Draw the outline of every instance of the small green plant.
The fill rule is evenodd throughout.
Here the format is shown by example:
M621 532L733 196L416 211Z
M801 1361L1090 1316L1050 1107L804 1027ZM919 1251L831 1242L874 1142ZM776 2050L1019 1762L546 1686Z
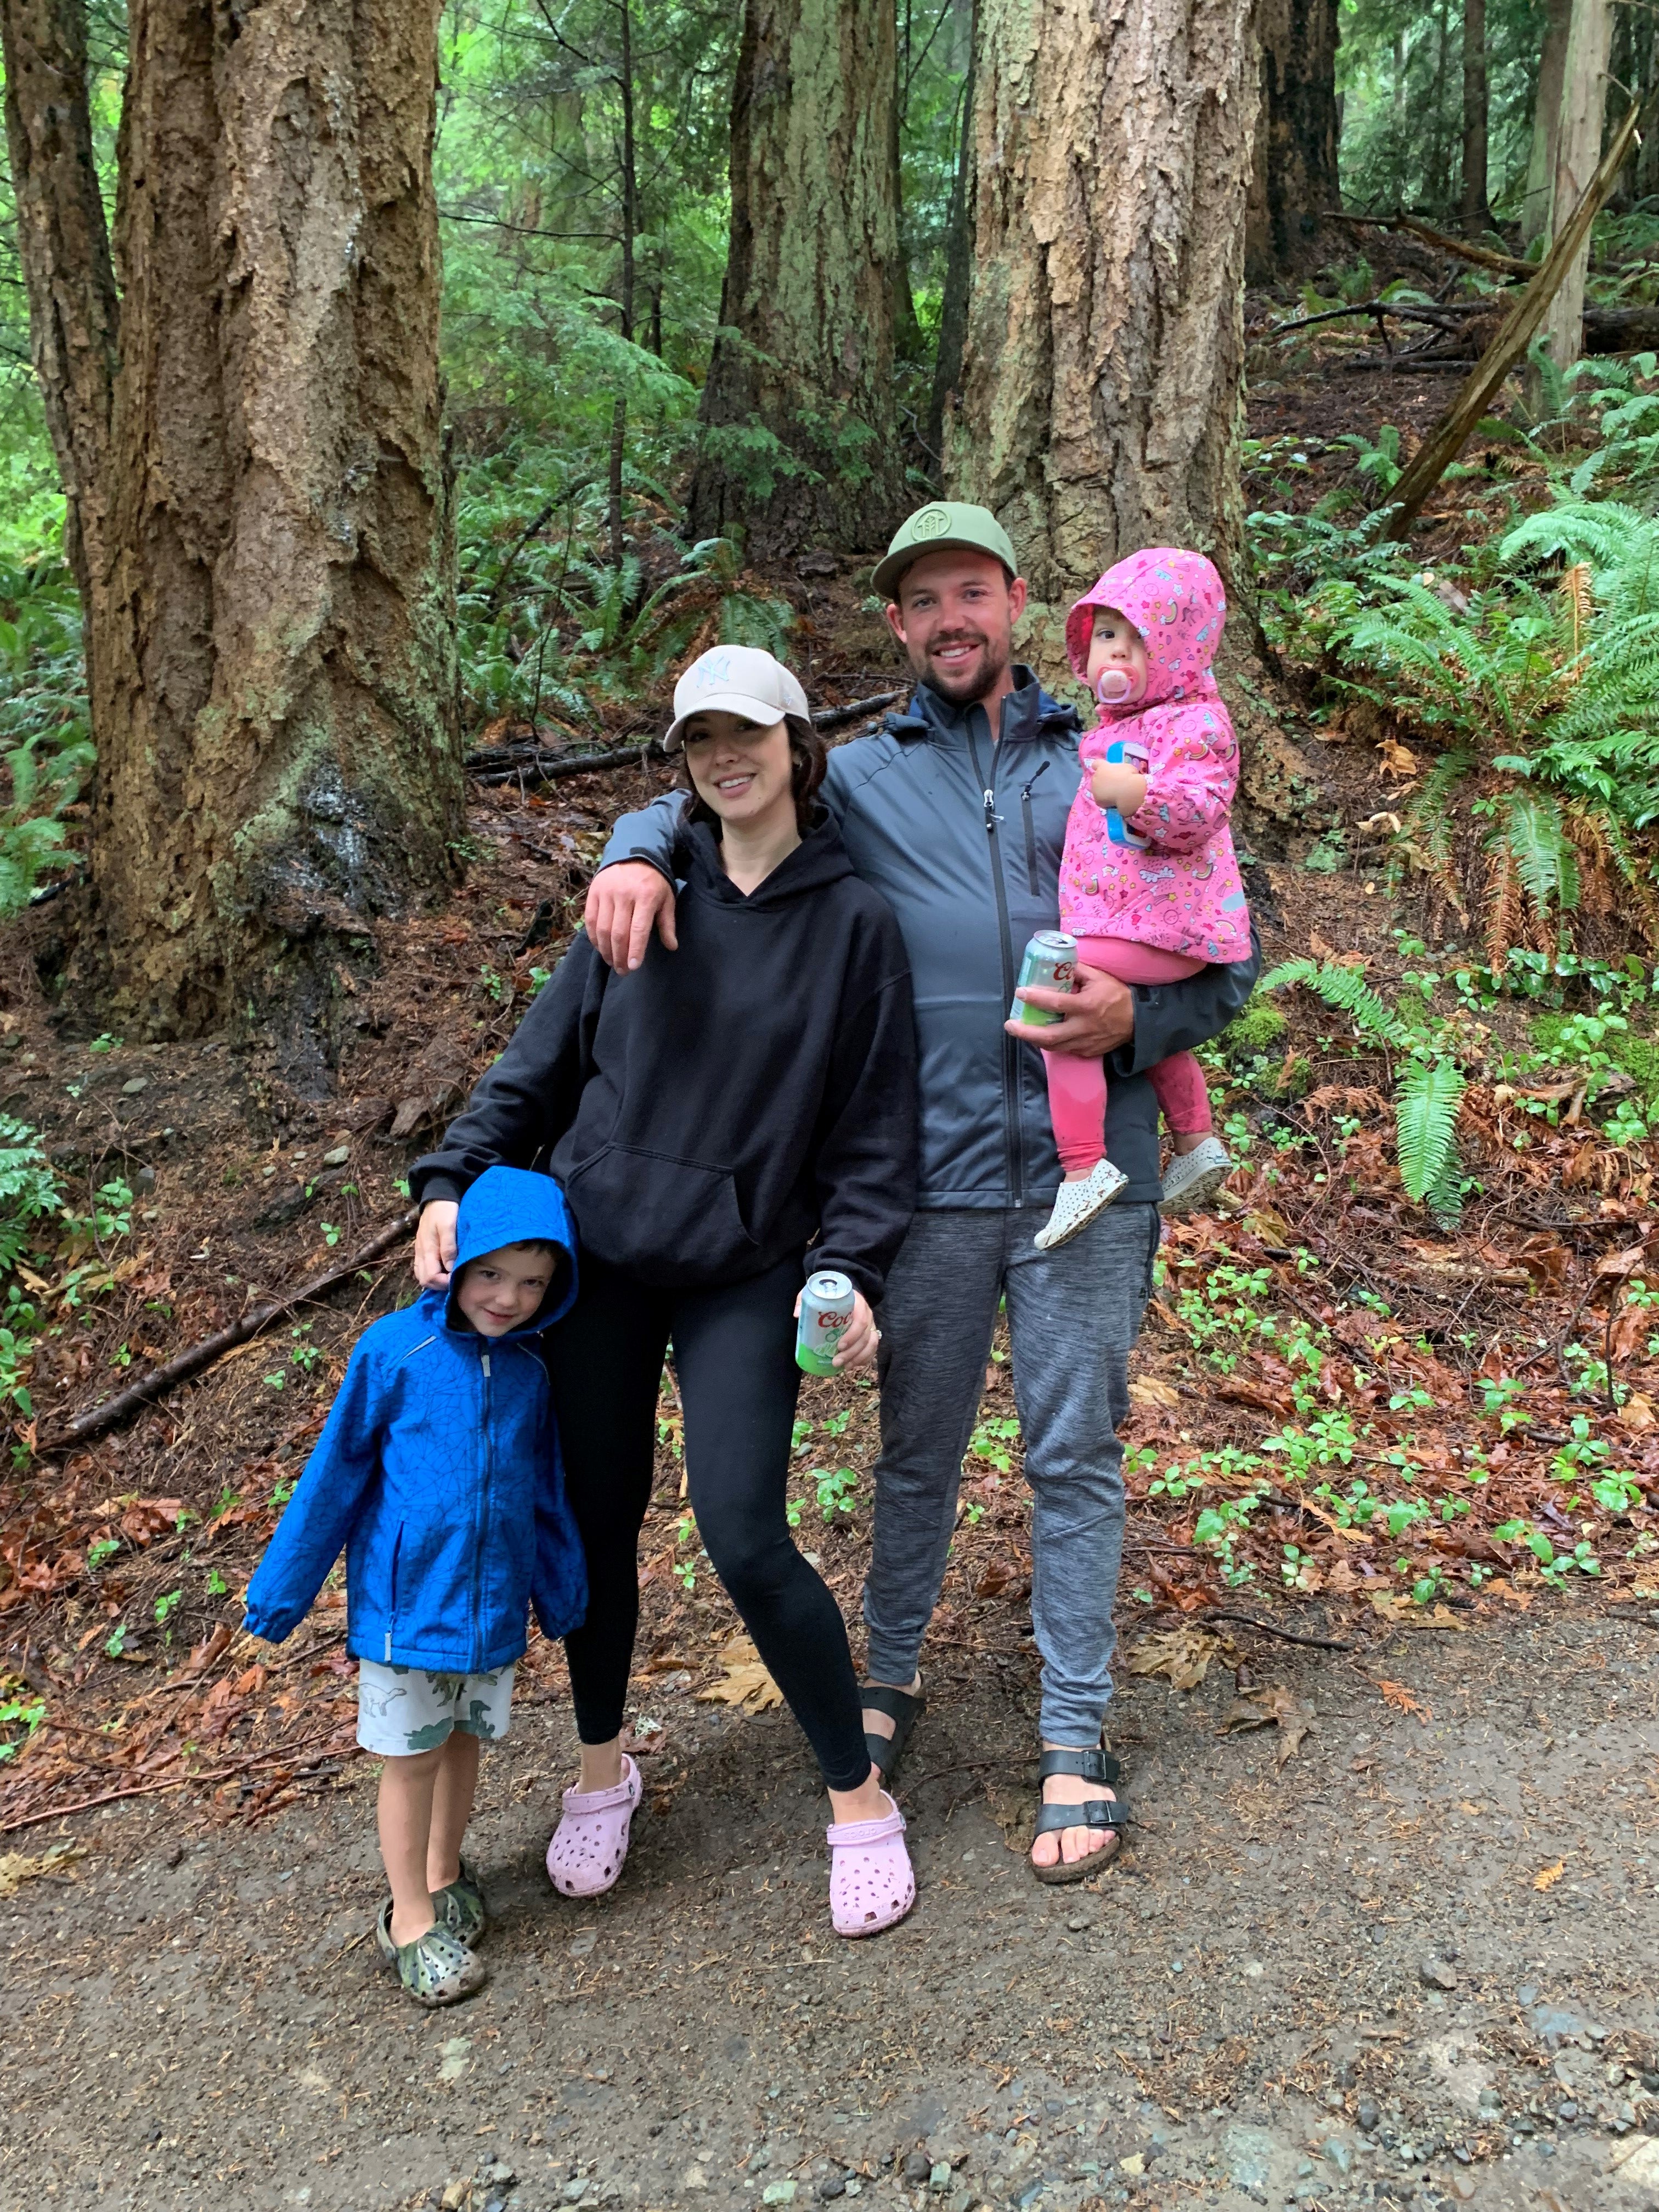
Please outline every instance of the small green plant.
M103 1647L106 1656L112 1659L119 1658L125 1651L129 1634L128 1627L125 1622L118 1623L106 1641Z
M94 1571L102 1566L121 1549L120 1539L112 1535L94 1539L88 1545L87 1557L88 1569Z
M158 1624L165 1626L183 1600L183 1589L176 1589L157 1598L155 1603L155 1617Z
M969 1456L986 1462L1002 1473L1011 1472L1012 1465L1012 1447L1018 1439L1020 1432L1018 1419L1012 1417L991 1417L979 1421L973 1432L969 1447Z
M23 1728L25 1742L33 1735L45 1717L46 1709L44 1700L14 1697L0 1698L0 1729ZM0 1764L15 1757L22 1745L9 1738L0 1741Z
M207 1594L216 1596L226 1595L228 1587L221 1571L216 1567L210 1570L206 1584Z
M336 1247L341 1240L343 1230L338 1225L325 1221L321 1224L321 1230L326 1245L331 1249Z
M854 1510L857 1479L855 1471L848 1466L832 1471L820 1468L811 1470L817 1503L823 1520L828 1523L838 1514L851 1515Z

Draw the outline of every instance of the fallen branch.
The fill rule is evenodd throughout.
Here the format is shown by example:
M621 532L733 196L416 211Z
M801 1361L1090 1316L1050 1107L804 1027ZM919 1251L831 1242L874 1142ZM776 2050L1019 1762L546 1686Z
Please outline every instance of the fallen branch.
M1415 219L1401 214L1383 217L1331 211L1323 218L1356 227L1370 227L1407 234L1453 258L1518 279L1529 280L1537 274L1538 263L1480 247L1447 235Z
M1285 1629L1254 1616L1231 1610L1216 1609L1207 1611L1199 1617L1202 1624L1220 1620L1245 1626L1289 1643L1310 1648L1349 1652L1355 1648L1350 1642L1309 1636Z
M381 1258L413 1232L420 1210L412 1206L349 1257L336 1262L280 1297L258 1307L143 1376L110 1399L71 1419L58 1434L40 1442L36 1449L42 1455L62 1450L101 1433L210 1366L298 1305L318 1297L375 1260Z
M1571 217L1560 228L1542 263L1451 405L1394 487L1392 508L1381 531L1382 540L1402 541L1425 501L1480 422L1486 416L1501 384L1522 356L1584 241L1638 137L1639 125L1659 101L1659 86L1643 101L1633 100Z
M276 1764L327 1741L349 1723L337 1723L293 1746L278 1746L224 1767L108 1792L64 1806L45 1808L0 1823L0 1834L11 1833L27 1826L74 1814L106 1804L198 1784L218 1783L243 1775L261 1765ZM343 1750L341 1757L350 1755Z
M475 750L465 757L463 766L474 781L485 787L514 781L521 773L534 781L547 781L581 774L599 773L667 757L659 739L652 737L639 744L578 756L544 750L537 744ZM815 726L823 732L860 720L901 702L905 693L894 690L844 706L823 709L811 716Z

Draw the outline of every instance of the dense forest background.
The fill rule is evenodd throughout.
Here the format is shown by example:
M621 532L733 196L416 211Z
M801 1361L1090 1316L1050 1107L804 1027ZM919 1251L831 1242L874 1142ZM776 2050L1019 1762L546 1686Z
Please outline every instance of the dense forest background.
M364 1313L403 1294L408 1164L502 1045L574 931L610 820L667 781L657 740L677 670L717 639L786 653L833 737L856 736L907 682L871 590L871 562L906 509L939 494L985 501L1008 526L1033 591L1018 647L1061 691L1066 599L1136 544L1194 544L1217 559L1231 598L1222 684L1244 745L1236 823L1268 965L1249 1009L1205 1054L1235 1172L1215 1218L1170 1225L1130 1425L1138 1604L1192 1612L1243 1586L1403 1617L1592 1583L1658 1597L1659 1249L1659 118L1649 0L1049 0L1037 45L1024 0L462 0L0 2L9 161L0 204L0 1393L15 1462L0 1495L0 1616L51 1659L0 1679L0 1812L32 1824L83 1790L85 1744L41 1721L64 1682L102 1713L131 1662L234 1649L234 1583L280 1510ZM1015 1407L999 1370L968 1453L954 1598L970 1635L1028 1589ZM808 1395L793 1498L853 1601L876 1437L872 1400ZM663 1650L706 1644L668 1392L651 1603ZM287 1739L252 1668L225 1707L281 1791ZM122 1741L193 1774L186 1701Z

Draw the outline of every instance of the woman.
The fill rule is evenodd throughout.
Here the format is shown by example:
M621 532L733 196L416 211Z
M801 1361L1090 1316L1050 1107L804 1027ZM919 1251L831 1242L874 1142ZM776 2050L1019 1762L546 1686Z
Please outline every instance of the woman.
M688 1492L703 1546L819 1760L830 1797L831 1905L836 1931L859 1936L894 1924L915 1901L902 1821L870 1759L844 1624L834 1598L790 1539L786 1493L797 1390L793 1317L807 1265L850 1276L858 1295L837 1365L867 1359L878 1340L871 1311L913 1211L915 1145L915 1050L908 965L896 922L884 902L854 876L838 832L814 801L825 760L799 684L769 653L726 647L703 654L678 682L666 749L681 749L687 798L675 874L683 877L675 943L650 942L635 969L615 974L580 936L444 1142L410 1172L422 1208L416 1271L428 1287L447 1279L456 1200L495 1161L526 1165L544 1149L576 1219L582 1254L576 1307L545 1339L570 1500L587 1551L591 1595L586 1625L567 1639L582 1768L548 1853L550 1877L566 1895L596 1894L618 1878L641 1784L619 1741L637 1617L637 1540L651 1494L660 1370L672 1342L684 1416Z

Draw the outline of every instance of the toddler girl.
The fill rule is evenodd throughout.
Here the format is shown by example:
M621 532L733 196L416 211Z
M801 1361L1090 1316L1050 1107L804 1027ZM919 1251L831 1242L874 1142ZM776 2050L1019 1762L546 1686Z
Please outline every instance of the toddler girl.
M1188 550L1146 549L1115 565L1068 612L1065 635L1071 665L1101 701L1101 718L1079 746L1085 773L1069 817L1060 878L1060 926L1079 939L1079 961L1131 984L1151 985L1186 978L1206 964L1249 957L1249 920L1227 819L1237 782L1237 744L1210 670L1224 622L1224 590L1212 562ZM1053 1125L1065 1179L1036 1246L1050 1250L1069 1241L1123 1188L1126 1179L1105 1156L1106 1079L1103 1062L1052 1053L1045 1055ZM1146 1071L1173 1138L1174 1158L1164 1179L1165 1210L1185 1211L1207 1198L1231 1170L1227 1152L1213 1135L1206 1084L1194 1055L1182 1052Z

